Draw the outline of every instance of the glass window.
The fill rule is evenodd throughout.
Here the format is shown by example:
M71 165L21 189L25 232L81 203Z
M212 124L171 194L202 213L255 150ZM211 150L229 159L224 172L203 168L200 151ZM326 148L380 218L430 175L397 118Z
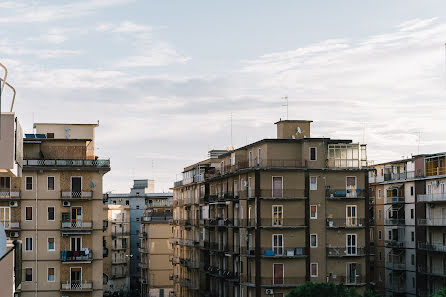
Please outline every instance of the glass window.
M311 277L317 277L318 275L318 263L311 263Z
M311 234L310 237L310 247L312 247L313 248L318 246L317 238L317 234Z
M272 221L272 225L275 226L282 226L283 222L283 206L279 205L273 205L272 208L272 214L273 216Z
M310 160L313 161L317 160L317 148L315 147L311 147L310 150Z
M10 191L10 177L0 177L0 192L4 192L9 193Z
M310 190L317 190L317 177L315 176L311 176L310 179Z
M28 207L28 205L25 209L25 218L28 222L29 221L33 220L33 209L32 207Z
M274 255L283 255L284 250L283 241L283 235L281 234L273 234L273 246Z
M411 213L410 211L411 215L411 219L415 218L414 217L414 209L411 209Z
M25 189L28 190L33 190L33 177L31 176L27 176L25 180L26 182L26 184Z
M348 234L346 235L347 247L347 255L356 255L357 253L357 235L355 234Z
M346 208L346 226L357 226L357 206L355 205L347 205Z
M48 268L48 282L54 282L55 280L55 268Z
M346 275L347 273L346 282L348 284L354 284L356 283L357 271L358 270L357 268L358 264L354 263L349 263L347 264Z
M29 237L28 237L26 238L25 239L25 251L32 251L33 249L33 238Z
M380 229L378 232L378 239L381 240L382 240L382 232Z
M381 192L381 189L378 189L378 197L380 200L382 196Z
M48 238L48 251L55 251L55 238Z
M313 219L317 219L317 205L310 205L310 218Z
M48 176L47 179L47 190L50 191L54 191L55 189L55 177L51 176Z
M48 207L48 221L54 221L55 219L55 207Z
M278 176L274 176L272 179L273 193L272 192L274 198L279 198L283 197L283 178Z
M32 268L26 268L25 271L25 281L32 281Z

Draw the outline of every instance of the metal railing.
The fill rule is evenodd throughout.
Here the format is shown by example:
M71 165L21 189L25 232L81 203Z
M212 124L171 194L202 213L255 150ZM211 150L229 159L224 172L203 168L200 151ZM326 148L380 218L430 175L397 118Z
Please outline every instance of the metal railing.
M261 248L261 255L266 258L295 258L304 257L307 255L305 247L295 247L291 248L287 247L281 247L273 249L271 247L269 248Z
M430 251L435 252L446 252L446 245L440 244L435 244L424 242L418 242L418 248L422 250Z
M106 168L110 168L110 159L84 160L73 160L69 159L59 160L43 159L41 160L23 160L23 166L39 166L62 167L85 167Z
M433 194L426 194L418 195L418 202L446 202L446 193L437 193Z
M116 260L113 256L112 258L112 264L127 264L127 259L123 257L116 258Z
M295 277L261 277L260 280L260 284L263 286L272 286L270 287L278 286L276 287L285 286L296 286L300 284L302 284L306 282L305 276L297 276ZM240 283L244 283L255 284L255 277L253 276L241 275L240 278Z
M60 258L61 262L79 262L92 261L93 259L93 253L90 249L88 253L88 254L84 251L78 251L62 250L61 252L61 256Z
M81 191L82 192L68 191L61 191L61 198L64 199L91 199L93 195L93 191L89 191L85 192Z
M427 219L418 219L418 225L423 226L446 226L446 219L440 218L429 218Z
M403 203L405 202L405 198L404 196L402 197L397 196L393 196L391 197L387 197L386 199L386 203L389 204L396 204Z
M142 222L169 222L174 217L171 215L146 215L142 217Z
M327 218L326 221L326 227L331 228L361 228L365 227L365 218L355 218L351 217L353 218Z
M20 191L0 191L0 199L18 199L22 196L20 196Z
M286 217L284 218L261 218L260 221L260 227L281 228L291 227L289 228L297 227L295 228L301 227L305 227L305 218L292 218Z
M5 230L19 230L20 228L20 223L18 222L13 222L2 220L0 220L0 223L2 223Z
M385 240L385 246L389 248L404 248L406 245L406 241L402 239L400 240Z
M405 225L405 219L399 219L391 218L389 219L385 219L385 225Z
M362 286L366 284L362 281L363 277L362 275L358 274L357 274L353 277L347 277L346 275L342 274L336 274L336 276L335 278L333 274L330 278L329 276L329 281L335 283L342 283L348 286Z
M61 290L64 291L92 291L93 287L93 283L92 282L84 281L67 281L69 282L61 283Z
M92 222L90 221L63 221L61 224L61 228L64 229L92 229Z
M353 247L340 246L336 247L327 247L327 255L330 257L353 257L364 256L366 255L366 251L365 247Z
M433 266L435 267L430 267L422 265L419 265L418 268L418 272L429 275L441 277L446 277L446 269L441 268L443 267L439 267Z
M337 189L327 188L326 191L326 197L329 199L356 199L365 198L365 194L367 192L363 189L345 189L347 188L341 189Z

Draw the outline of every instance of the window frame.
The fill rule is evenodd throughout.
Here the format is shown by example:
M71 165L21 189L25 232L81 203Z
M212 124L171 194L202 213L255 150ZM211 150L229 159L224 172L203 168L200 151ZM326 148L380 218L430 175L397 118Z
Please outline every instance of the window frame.
M354 226L358 226L358 206L356 205L346 205L346 226L350 226L348 227ZM349 217L348 215L348 211L349 207L351 210L351 215L353 212L352 210L355 209L355 213L354 217L353 215Z
M54 267L47 267L47 282L56 282L56 268ZM53 280L49 280L49 275L50 277L49 270L52 269L53 269Z
M316 191L318 187L317 186L318 177L316 176L310 176L310 191ZM312 178L313 178L315 179L315 183L313 184L312 182ZM313 185L315 186L313 188Z
M311 234L310 235L310 248L317 248L318 246L318 235L317 233L313 233ZM312 237L315 236L315 246L312 245Z
M54 206L48 206L47 209L47 221L54 222L52 221L56 221L55 220L56 207ZM49 213L50 215L49 209L52 208L53 210L53 218L51 221L49 218Z
M282 256L285 254L284 245L284 238L283 234L272 234L272 249L274 253L275 256ZM274 240L276 236L277 238L277 242L280 237L281 239L281 246L279 245L275 245L275 241ZM279 250L281 249L282 253L276 253L276 249Z
M33 221L33 206L25 206L25 221ZM27 209L31 209L31 219L28 219L27 213Z
M33 267L25 267L25 276L24 281L27 282L32 282L33 280ZM27 280L27 270L30 269L31 271L31 280Z
M56 244L55 237L49 236L51 237L47 237L47 250L48 252L52 252L56 251ZM50 249L49 246L49 239L53 239L53 249Z
M318 215L318 209L317 205L310 205L310 219L317 219ZM315 207L316 209L315 214L316 215L312 216L312 207Z
M47 176L47 191L51 192L55 192L55 187L56 189L55 182L55 176ZM51 189L53 190L49 189L49 181L51 177L53 180L53 189Z
M358 254L358 235L353 233L349 234L346 234L346 255L353 256L357 256ZM349 237L353 238L354 236L355 240L355 244L353 245L351 244L350 246L348 243L348 239ZM353 252L353 248L355 252L356 253L349 253L349 247Z
M32 252L33 250L33 237L25 237L25 252ZM29 244L28 245L28 240L31 243ZM30 248L30 249L27 248L31 247Z
M272 185L271 190L272 188L272 197L275 198L283 198L284 195L283 194L284 186L283 188L284 180L283 176L272 176L271 179ZM276 196L274 192L275 191L274 184L274 179L276 178L280 178L281 180L281 193L280 197L276 197ZM248 179L250 178L249 176ZM248 184L249 186L249 183Z
M283 209L283 205L272 205L272 226L283 226L284 213ZM276 218L275 215L277 211L277 213L278 217ZM279 223L276 223L276 220L277 218L277 222ZM277 209L277 210L275 209L276 207ZM280 213L279 211L280 209Z
M318 277L318 262L313 262L311 263L310 264L310 277ZM316 268L316 273L317 274L313 275L313 271L312 268L314 264Z
M309 161L317 161L317 147L309 147ZM312 159L312 149L314 149L314 157L316 158Z
M25 191L33 191L33 176L25 176ZM31 189L28 189L28 184L27 179L30 178L31 180Z

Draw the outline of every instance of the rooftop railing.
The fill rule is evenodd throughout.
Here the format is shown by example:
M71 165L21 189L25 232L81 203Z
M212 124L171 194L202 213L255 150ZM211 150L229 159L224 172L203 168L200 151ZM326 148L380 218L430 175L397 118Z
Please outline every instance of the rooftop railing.
M48 167L80 167L101 168L110 168L110 159L84 160L69 160L71 159L55 160L43 159L41 160L23 160L23 166L37 166L39 167L43 166Z

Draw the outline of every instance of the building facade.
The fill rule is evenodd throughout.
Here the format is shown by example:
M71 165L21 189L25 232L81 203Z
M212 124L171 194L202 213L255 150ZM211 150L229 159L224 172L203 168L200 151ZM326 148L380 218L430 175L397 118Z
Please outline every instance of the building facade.
M277 123L277 139L265 139L229 152L212 152L210 159L186 168L183 173L183 180L174 184L174 214L175 258L179 258L175 268L175 296L284 296L299 284L312 280L321 282L330 281L343 283L363 291L369 283L368 274L370 267L368 173L365 145L355 144L348 140L337 140L326 138L310 138L310 121L281 121ZM180 259L191 259L192 267Z
M129 272L130 263L130 206L118 205L104 205L103 227L104 233L103 237L104 253L104 258L103 262L104 266L103 270L104 276L104 296L128 296L130 288L130 270Z

